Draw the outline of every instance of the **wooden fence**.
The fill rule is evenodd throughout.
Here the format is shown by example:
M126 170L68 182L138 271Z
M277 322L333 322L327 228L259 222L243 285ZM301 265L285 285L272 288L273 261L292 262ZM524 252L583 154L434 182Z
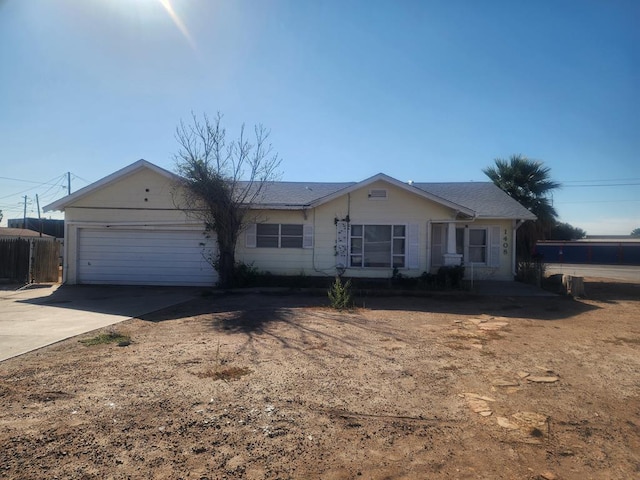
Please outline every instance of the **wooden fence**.
M11 238L9 239L0 239L0 279L11 282L24 283L57 282L59 277L60 242L56 240L35 238L33 239Z

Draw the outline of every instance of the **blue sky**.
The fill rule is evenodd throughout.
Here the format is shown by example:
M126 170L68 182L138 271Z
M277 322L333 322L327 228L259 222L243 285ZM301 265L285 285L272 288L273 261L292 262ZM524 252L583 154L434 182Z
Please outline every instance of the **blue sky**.
M561 219L594 234L627 234L640 224L640 4L634 0L446 1L108 0L0 0L0 206L6 218L21 218L26 194L29 216L37 216L35 194L43 206L66 193L66 171L75 190L141 158L174 170L175 126L192 112L222 113L230 135L242 124L262 123L271 130L271 142L282 158L282 180L357 181L382 171L400 180L431 181L488 181L482 170L496 159L520 153L543 162L564 186L552 196Z

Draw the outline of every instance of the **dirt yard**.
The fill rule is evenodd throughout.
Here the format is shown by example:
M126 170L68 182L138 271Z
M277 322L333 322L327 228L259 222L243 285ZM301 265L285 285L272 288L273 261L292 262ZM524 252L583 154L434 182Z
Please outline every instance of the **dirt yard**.
M326 308L326 298L246 294L208 297L118 325L117 330L132 337L129 346L83 344L76 338L0 363L0 478L25 479L221 479L225 478L262 479L627 479L640 477L640 285L605 283L587 279L587 299L447 296L358 299L359 309L345 314Z

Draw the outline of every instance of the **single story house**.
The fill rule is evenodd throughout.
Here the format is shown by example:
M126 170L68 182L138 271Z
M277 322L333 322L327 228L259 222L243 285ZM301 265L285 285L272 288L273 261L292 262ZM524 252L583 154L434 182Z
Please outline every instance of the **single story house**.
M273 182L268 184L258 204L253 205L248 223L237 244L236 259L274 274L333 276L340 272L349 277L390 278L394 269L406 276L418 276L423 272L435 272L440 266L464 264L467 275L479 279L513 280L515 267L515 237L517 228L525 221L535 219L533 214L490 182L434 183L403 182L382 173L358 182L331 183L321 182ZM140 160L72 194L47 205L44 211L65 211L65 247L64 282L73 284L213 285L218 276L207 258L215 258L216 241L204 232L203 225L176 207L181 189L179 176L144 160Z

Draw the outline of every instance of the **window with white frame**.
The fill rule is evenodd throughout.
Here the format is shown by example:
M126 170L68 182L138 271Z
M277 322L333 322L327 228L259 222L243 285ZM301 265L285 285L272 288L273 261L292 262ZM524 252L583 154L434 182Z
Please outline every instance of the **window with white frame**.
M352 224L350 230L350 267L389 268L393 267L402 268L406 266L406 225L356 225Z
M468 262L484 264L488 263L487 259L488 237L487 228L469 228L468 255Z
M303 248L303 224L274 224L262 223L256 225L256 247L261 248Z

